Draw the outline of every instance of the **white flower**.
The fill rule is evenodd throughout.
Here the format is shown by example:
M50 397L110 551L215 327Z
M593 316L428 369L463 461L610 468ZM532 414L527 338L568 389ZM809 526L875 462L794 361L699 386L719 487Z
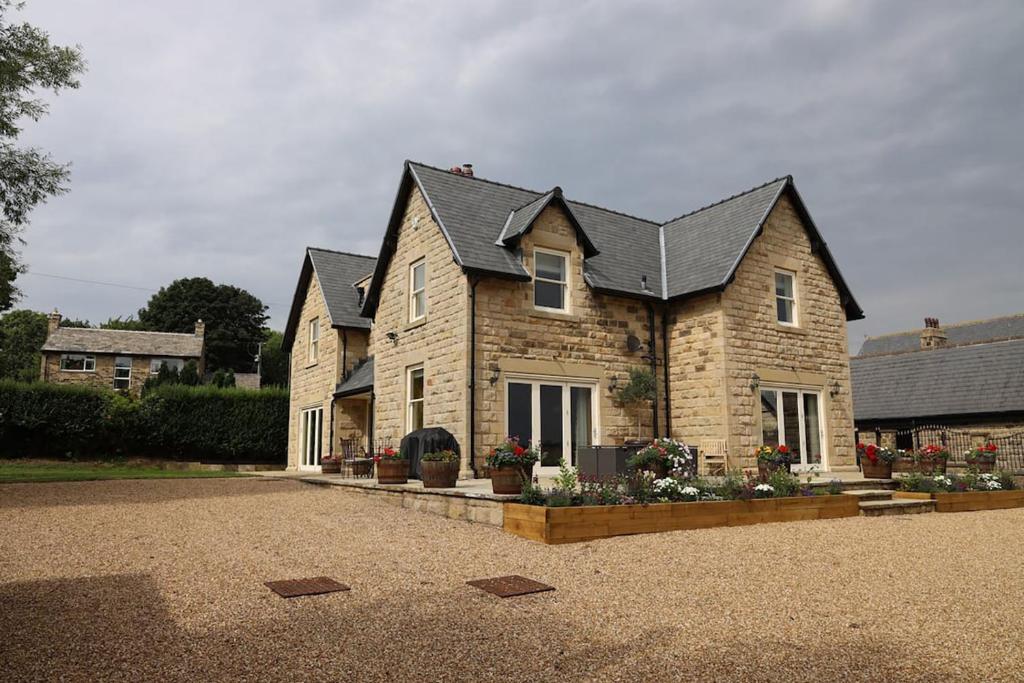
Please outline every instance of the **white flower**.
M768 492L774 492L774 487L769 484L757 484L754 489L755 491Z
M937 475L932 479L938 484L948 487L952 485L952 481L949 478L942 475Z
M692 486L687 486L681 489L681 493L682 495L698 497L700 493L698 489Z

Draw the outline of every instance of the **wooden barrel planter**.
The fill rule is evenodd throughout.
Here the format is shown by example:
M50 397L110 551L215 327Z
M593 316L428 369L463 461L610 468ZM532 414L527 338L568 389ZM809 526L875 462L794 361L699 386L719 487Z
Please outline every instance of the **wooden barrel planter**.
M976 469L978 473L992 473L995 468L995 459L989 460L981 460L967 461L968 465Z
M328 457L321 460L321 472L325 474L339 474L341 470L341 464L339 458Z
M427 461L421 461L422 484L424 488L455 488L458 475L458 462L434 461Z
M908 457L898 457L892 464L891 471L899 473L911 473L917 471L917 466L913 459Z
M517 466L490 467L490 475L493 493L503 495L517 495L521 493L524 482L532 481L532 465L528 468Z
M409 468L409 461L406 459L399 460L382 458L377 464L377 478L379 484L404 484L408 482Z
M917 462L918 467L917 471L922 474L929 475L942 475L946 474L947 468L947 461L944 459L939 458L935 459L922 459Z
M862 473L864 478L873 479L892 479L893 463L887 463L880 460L876 463L873 463L865 457L861 461Z

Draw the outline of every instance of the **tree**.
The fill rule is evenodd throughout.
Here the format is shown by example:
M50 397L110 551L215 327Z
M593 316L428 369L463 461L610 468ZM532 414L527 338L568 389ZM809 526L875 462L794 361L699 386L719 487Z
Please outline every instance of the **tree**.
M620 402L636 411L638 423L637 437L641 438L641 421L643 410L655 397L655 376L648 368L631 368L629 382L618 390L617 397Z
M47 103L32 96L38 88L55 92L80 86L77 78L86 68L79 47L62 47L51 44L47 33L26 23L12 24L10 13L22 5L12 0L0 0L0 199L3 203L0 218L0 312L10 309L20 296L14 279L25 270L16 248L22 243L20 233L28 223L30 212L47 198L65 193L70 170L68 165L56 163L44 152L34 147L17 147L15 143L21 131L20 122L26 117L37 122L48 110Z
M60 327L69 328L91 328L92 326L88 320L84 320L68 318L62 318L60 322Z
M48 320L45 314L27 310L18 310L7 313L0 318L0 379L10 379L29 382L39 379L41 359L40 350L48 335Z
M261 349L261 360L260 364L261 386L286 386L288 378L288 355L283 349L283 333L273 330L267 330L266 339Z
M130 315L124 319L120 316L114 317L110 317L105 323L101 323L99 327L102 329L123 330L135 331L148 329L145 325Z
M227 369L252 372L258 343L263 341L267 307L257 298L245 290L226 284L215 284L207 278L196 277L179 279L160 289L138 313L138 319L148 330L185 333L194 331L194 325L197 319L204 320L207 366L209 370Z

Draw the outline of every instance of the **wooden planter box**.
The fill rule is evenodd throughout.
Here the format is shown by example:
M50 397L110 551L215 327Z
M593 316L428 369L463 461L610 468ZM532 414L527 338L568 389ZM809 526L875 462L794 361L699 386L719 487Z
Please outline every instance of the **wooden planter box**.
M722 526L739 526L761 523L851 517L859 515L859 502L856 496L846 495L778 498L743 501L720 501L553 508L512 503L504 503L504 530L515 535L549 544L571 543L622 535L708 528Z
M956 512L990 510L1024 507L1024 490L1011 490L1007 491L980 491L957 493L925 493L897 491L893 493L894 498L925 500L934 500L936 512Z

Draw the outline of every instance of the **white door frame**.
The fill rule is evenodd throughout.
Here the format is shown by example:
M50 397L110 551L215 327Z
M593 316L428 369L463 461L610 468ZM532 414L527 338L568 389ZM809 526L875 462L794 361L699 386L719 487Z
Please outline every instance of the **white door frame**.
M599 443L600 425L600 407L599 382L595 379L563 377L532 374L507 374L505 378L504 403L504 417L503 421L505 436L509 434L508 416L509 410L509 384L529 384L531 388L531 430L534 443L540 440L540 385L560 386L562 390L562 437L563 453L567 455L566 459L572 466L576 465L572 451L571 410L571 388L585 388L591 390L591 444ZM538 462L534 469L534 473L539 476L549 477L558 474L558 466L541 467Z
M298 470L321 472L320 460L323 454L323 405L300 409L298 425L299 451ZM315 455L316 463L309 463L309 439L312 434L317 448ZM310 421L307 417L308 413L313 413L313 417Z
M761 391L776 391L776 403L779 443L792 447L786 443L785 418L782 401L782 393L793 393L797 394L798 412L799 443L800 462L791 464L791 470L795 472L827 471L828 457L825 411L821 388L789 385L772 384L765 386L760 386L758 391L757 404L759 418L763 411L761 404ZM808 455L804 402L804 394L815 395L818 411L818 436L821 449L821 463L808 463ZM762 440L764 425L761 420Z

